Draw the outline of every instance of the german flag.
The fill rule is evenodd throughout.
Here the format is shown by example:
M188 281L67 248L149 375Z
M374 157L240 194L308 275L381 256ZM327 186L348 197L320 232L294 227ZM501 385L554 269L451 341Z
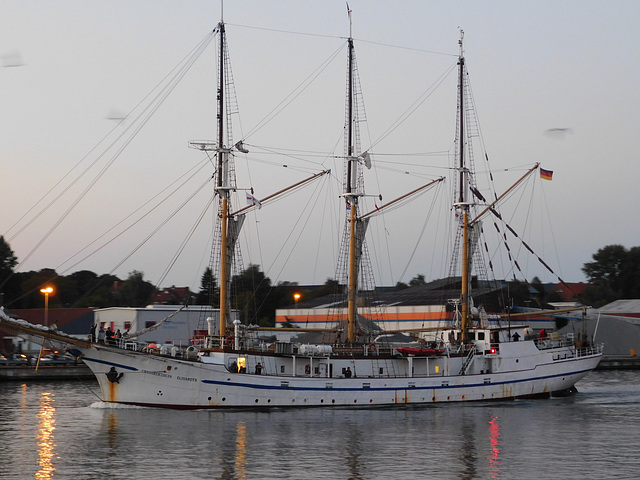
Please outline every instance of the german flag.
M543 179L551 181L552 180L553 172L554 171L547 170L540 168L540 177Z

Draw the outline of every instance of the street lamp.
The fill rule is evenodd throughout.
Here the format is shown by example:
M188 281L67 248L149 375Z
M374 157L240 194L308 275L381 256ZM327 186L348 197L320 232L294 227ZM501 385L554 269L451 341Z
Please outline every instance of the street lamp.
M49 295L54 291L52 287L49 286L40 290L40 292L44 294L45 296L45 308L44 325L48 327L48 303Z
M294 298L295 303L295 307L297 310L297 305L300 298L301 298L301 294L296 292L293 296Z

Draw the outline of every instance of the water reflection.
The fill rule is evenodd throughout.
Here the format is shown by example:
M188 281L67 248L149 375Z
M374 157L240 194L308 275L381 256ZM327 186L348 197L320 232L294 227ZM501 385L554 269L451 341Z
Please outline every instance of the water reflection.
M500 469L499 453L500 454L499 446L500 428L498 424L498 417L496 416L489 421L489 434L490 446L489 465L491 478L495 479L499 479Z
M38 429L36 436L39 460L38 461L40 468L35 474L35 478L44 479L52 479L55 471L53 463L54 451L55 446L53 433L55 429L55 425L56 421L55 416L56 411L53 405L55 401L53 393L43 392L40 398L39 406L40 408L37 416L39 420Z
M462 443L460 460L462 468L460 475L460 479L467 480L477 478L477 466L476 437L476 420L465 410L462 420L462 430L461 434L463 439Z
M116 412L112 411L108 411L106 416L107 426L107 431L109 450L109 456L113 457L117 456L116 450L118 433L118 420Z
M239 422L236 428L236 444L235 467L236 478L246 478L247 456L247 428L245 422Z
M347 465L349 472L348 480L360 480L363 478L360 473L361 465L361 441L362 435L359 429L354 425L349 431L349 437L346 445L347 451Z

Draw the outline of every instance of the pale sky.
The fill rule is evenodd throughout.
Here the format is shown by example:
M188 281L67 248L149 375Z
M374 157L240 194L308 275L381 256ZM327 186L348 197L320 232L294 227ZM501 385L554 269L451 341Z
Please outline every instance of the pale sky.
M611 244L639 246L638 203L637 114L640 101L640 3L636 1L396 1L350 0L357 60L368 122L362 125L363 149L371 147L375 168L366 172L367 190L388 200L446 172L447 156L415 155L419 153L451 151L455 133L456 81L454 72L397 129L390 126L457 62L459 27L465 30L465 55L485 148L495 171L511 170L513 180L537 161L555 174L552 182L536 181L543 200L521 199L519 204L531 202L532 231L531 246L565 281L584 281L581 268L599 248ZM193 199L145 245L125 259L143 239L213 173L209 163L150 217L86 260L72 256L159 193L178 187L179 178L204 161L201 153L186 147L189 140L215 139L215 40L123 154L99 156L108 144L128 127L109 118L130 112L220 21L220 1L0 1L0 158L3 196L0 229L21 262L20 272L50 267L65 275L84 269L126 277L133 270L143 271L149 282L198 288L208 258L211 214L207 214L171 269L169 264L205 207L212 184ZM350 33L344 0L237 0L225 2L224 17L238 101L240 127L234 127L234 140L245 138L251 154L237 158L238 187L253 188L258 199L327 167L334 171L331 177L248 216L242 241L244 264L258 263L273 282L322 283L334 274L343 214L339 201L342 151L346 63L345 37ZM422 273L430 280L445 276L435 238L445 232L422 218L434 197L428 193L406 208L372 219L368 241L377 285L391 285ZM544 281L556 281L534 260L518 262ZM283 106L283 112L257 130L266 115ZM63 192L58 201L27 225L42 208ZM74 200L95 181L80 203L69 211ZM306 78L315 80L287 100ZM568 128L563 135L544 134L553 128ZM95 161L95 166L74 184L70 183ZM509 179L498 173L495 181L505 187ZM309 233L299 233L304 223L314 226ZM97 175L113 159L103 175Z

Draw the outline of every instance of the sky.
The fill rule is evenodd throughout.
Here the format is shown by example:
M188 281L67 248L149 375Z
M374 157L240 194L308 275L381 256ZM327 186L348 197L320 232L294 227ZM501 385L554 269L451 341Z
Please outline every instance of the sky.
M121 154L119 148L137 126L133 120L154 94L154 88L209 35L221 18L220 1L4 1L0 2L0 158L3 198L0 208L0 230L19 259L18 272L53 268L64 276L82 269L125 277L135 269L158 286L180 285L197 289L209 258L212 214L206 209L213 166L202 153L188 148L188 141L215 139L216 38ZM461 27L464 31L464 48L482 141L500 189L508 185L507 173L517 176L536 162L554 173L553 180L531 183L537 199L523 195L518 201L533 226L524 227L529 243L565 282L585 281L581 268L599 248L612 244L637 247L640 234L636 210L640 172L636 146L640 67L640 4L635 1L403 1L351 0L352 29L367 121L361 124L362 147L372 152L374 168L364 173L368 192L385 200L365 199L372 208L447 172L455 133L456 86L455 69ZM333 172L310 186L248 215L241 241L244 265L258 264L273 282L323 283L335 273L344 215L340 204L348 18L344 1L234 0L223 5L239 112L234 121L234 142L243 138L251 153L236 157L239 195L251 188L258 199L326 168ZM428 280L444 277L446 248L440 246L436 194L429 192L405 207L372 219L367 240L377 285L392 285L423 273ZM555 281L535 259L518 262L544 281ZM149 215L125 229L140 212L166 197ZM484 168L480 149L475 160ZM142 245L160 224L162 228Z

